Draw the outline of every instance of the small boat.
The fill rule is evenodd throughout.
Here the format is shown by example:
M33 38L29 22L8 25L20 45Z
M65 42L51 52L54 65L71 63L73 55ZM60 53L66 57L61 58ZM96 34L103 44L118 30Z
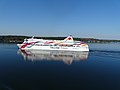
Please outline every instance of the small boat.
M18 49L25 50L54 50L59 51L57 50L62 51L89 51L89 47L86 43L79 41L74 41L72 36L71 35L69 36L63 40L49 40L41 39L37 39L33 37L28 39L24 39L24 41L22 44L18 44L16 45L20 48Z

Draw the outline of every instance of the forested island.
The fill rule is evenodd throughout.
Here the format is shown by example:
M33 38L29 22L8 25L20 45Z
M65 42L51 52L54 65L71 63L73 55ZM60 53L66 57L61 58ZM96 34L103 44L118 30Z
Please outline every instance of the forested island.
M13 35L15 36L11 35L3 35L1 36L0 37L0 43L22 43L25 38L31 38L31 36L17 36ZM74 37L74 40L81 41L88 43L105 43L116 42L120 42L120 40L105 40L101 39L89 38L80 38ZM41 39L45 39L58 40L62 40L66 38L67 37L33 37L36 38Z

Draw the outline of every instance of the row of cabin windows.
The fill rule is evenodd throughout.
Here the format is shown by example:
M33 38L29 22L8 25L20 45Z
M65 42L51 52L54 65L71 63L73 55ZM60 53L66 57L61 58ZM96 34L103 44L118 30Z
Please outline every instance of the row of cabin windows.
M35 44L35 46L57 46L57 45L44 44L45 45L41 44ZM79 46L67 45L59 45L59 46L70 47L81 47Z

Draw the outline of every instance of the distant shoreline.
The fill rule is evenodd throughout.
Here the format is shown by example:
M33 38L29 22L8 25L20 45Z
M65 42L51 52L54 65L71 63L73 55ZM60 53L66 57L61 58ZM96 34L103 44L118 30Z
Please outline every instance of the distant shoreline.
M0 43L22 43L25 38L31 38L31 36L24 36L10 35L1 35L0 38ZM81 41L88 43L105 43L116 42L120 42L120 40L106 40L102 39L88 38L76 38L75 36L74 40ZM67 37L36 37L34 38L45 39L58 40L62 40Z

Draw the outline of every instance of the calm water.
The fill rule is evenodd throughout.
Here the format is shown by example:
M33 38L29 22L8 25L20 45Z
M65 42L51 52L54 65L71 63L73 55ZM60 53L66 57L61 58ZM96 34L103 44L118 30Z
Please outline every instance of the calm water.
M14 44L0 44L0 90L120 90L120 43L111 43L107 44L89 44L90 48L90 52L82 52L78 53L72 52L60 52L40 51L28 51L26 52L18 50L17 46Z

